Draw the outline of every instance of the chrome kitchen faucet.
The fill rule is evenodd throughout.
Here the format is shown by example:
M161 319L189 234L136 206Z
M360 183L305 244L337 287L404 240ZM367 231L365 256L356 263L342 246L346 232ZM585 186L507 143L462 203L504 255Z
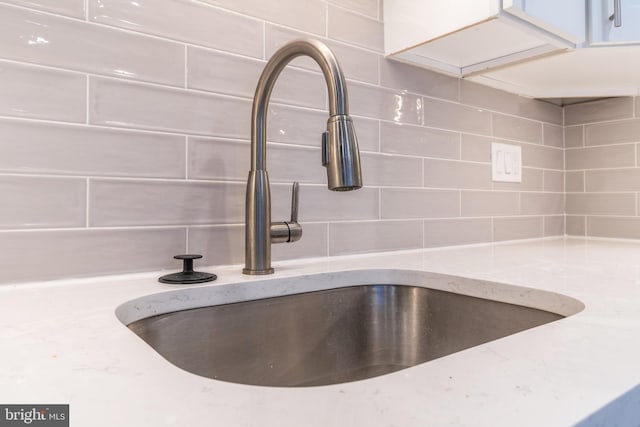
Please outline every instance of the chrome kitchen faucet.
M253 101L251 121L251 168L247 182L245 212L245 274L270 274L274 271L271 265L271 244L298 241L302 235L302 227L297 223L298 183L293 184L291 221L271 223L271 208L270 189L266 167L266 126L268 105L271 93L279 74L292 59L301 55L309 56L317 62L321 69L327 83L329 102L329 117L326 130L322 135L322 165L327 168L328 188L334 191L349 191L362 187L362 182L359 151L353 123L348 113L348 96L344 75L334 54L324 43L311 39L299 39L288 43L277 51L267 63L259 79Z

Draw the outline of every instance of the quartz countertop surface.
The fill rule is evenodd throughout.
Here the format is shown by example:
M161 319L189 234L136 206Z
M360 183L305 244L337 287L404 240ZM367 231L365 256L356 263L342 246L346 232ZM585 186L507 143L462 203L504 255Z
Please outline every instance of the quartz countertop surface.
M274 263L277 272L269 278L242 276L240 266L204 267L198 269L217 273L218 280L209 284L179 287L157 283L157 277L165 272L6 285L0 287L0 404L70 404L71 426L298 426L591 426L640 426L640 242L566 237L493 244L281 262ZM289 388L250 386L218 381L193 374L173 366L122 324L152 314L186 308L359 283L412 280L419 286L431 287L431 277L436 287L476 296L571 311L557 293L582 302L584 309L566 318L419 365L372 379L319 387Z

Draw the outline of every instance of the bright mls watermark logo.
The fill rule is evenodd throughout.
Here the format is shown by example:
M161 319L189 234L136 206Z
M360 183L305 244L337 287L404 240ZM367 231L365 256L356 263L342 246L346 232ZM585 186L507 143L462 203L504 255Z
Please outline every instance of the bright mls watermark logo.
M30 426L45 427L69 427L69 405L39 405L26 404L22 405L0 405L0 427Z

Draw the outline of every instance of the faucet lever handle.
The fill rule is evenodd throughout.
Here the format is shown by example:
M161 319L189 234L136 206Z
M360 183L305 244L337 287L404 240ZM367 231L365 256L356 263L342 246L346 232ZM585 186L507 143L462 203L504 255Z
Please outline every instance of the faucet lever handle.
M292 189L291 208L291 217L290 221L276 222L271 223L270 231L271 237L271 243L288 243L298 241L302 236L302 227L298 222L298 205L299 183L294 181Z
M294 223L298 223L298 218L299 196L299 182L293 182L292 190L291 207L291 218L290 222Z

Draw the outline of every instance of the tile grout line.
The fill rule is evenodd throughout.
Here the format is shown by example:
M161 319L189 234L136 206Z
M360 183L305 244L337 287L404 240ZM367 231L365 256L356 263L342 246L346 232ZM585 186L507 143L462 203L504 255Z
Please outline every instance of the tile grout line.
M57 231L55 232L76 231L119 230L187 229L185 228L237 228L245 226L241 219L237 222L215 223L203 223L193 224L187 223L165 224L137 224L99 225L95 226L59 227L27 228L0 229L0 234L7 233L23 232L32 233ZM457 220L468 221L472 220L505 219L522 219L539 218L544 216L555 217L560 217L562 214L547 214L533 215L527 214L525 215L473 216L457 217L429 217L391 218L380 221L373 219L350 219L335 221L323 219L305 222L305 224L368 224L381 222L386 223L410 223L444 221ZM607 215L599 214L595 215L585 214L571 214L568 216L582 216L589 215L594 217L607 218L638 218L634 215Z
M326 256L330 256L330 221L327 221L326 224L326 234L327 238L326 247Z
M85 192L85 228L90 228L90 202L89 204L90 198L90 179L91 178L87 177L85 183L86 187Z
M495 226L494 217L492 216L490 216L491 238L490 242L495 242Z
M328 40L329 38L329 6L328 2L326 2L324 7L325 25L325 31L324 35Z
M184 180L188 180L189 178L189 145L190 145L188 136L185 136L184 143L185 162L184 163Z
M85 125L90 126L90 76L87 74L85 78L86 79L85 86L85 92L86 90L85 97Z
M185 43L184 48L184 88L187 89L188 87L188 47Z
M567 178L566 159L566 132L565 117L566 111L565 107L562 107L562 138L563 174L563 183L562 181L563 195L562 201L563 205L563 235L567 235L567 224L566 201L566 182Z
M266 22L263 22L262 29L262 60L266 61L267 43L266 38L267 40L266 29Z

